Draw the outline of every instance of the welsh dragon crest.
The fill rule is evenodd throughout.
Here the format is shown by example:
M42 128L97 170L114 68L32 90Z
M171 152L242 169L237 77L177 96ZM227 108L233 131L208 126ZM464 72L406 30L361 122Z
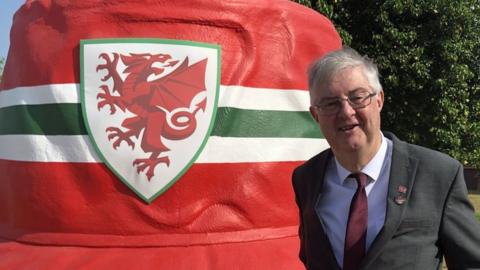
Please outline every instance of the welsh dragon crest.
M129 38L119 39L89 39L80 41L80 97L83 117L88 138L83 136L78 138L86 141L87 148L85 153L91 153L92 160L101 164L98 172L105 172L105 168L109 170L122 182L145 201L150 202L170 187L185 174L194 163L208 161L212 150L208 142L214 126L220 87L220 45L181 40Z
M195 97L205 90L205 71L208 58L190 65L188 57L181 61L172 58L170 54L131 53L127 55L116 53L109 54L102 53L98 56L106 62L96 66L96 72L108 72L101 80L105 82L110 81L111 88L106 84L101 85L97 96L98 102L97 107L99 111L108 106L111 115L116 114L118 109L124 112L128 111L135 116L123 120L120 127L110 126L105 131L115 150L124 142L133 149L137 143L145 153L149 153L149 156L135 159L131 165L136 167L137 173L145 172L149 182L155 174L155 167L160 164L170 165L170 158L165 152L171 150L164 144L163 139L176 140L182 140L189 137L195 131L197 124L196 116L199 111L205 111L206 97L199 102L191 104ZM118 71L120 61L126 67L123 71L125 80ZM165 76L157 77L168 72ZM151 76L157 78L150 80Z

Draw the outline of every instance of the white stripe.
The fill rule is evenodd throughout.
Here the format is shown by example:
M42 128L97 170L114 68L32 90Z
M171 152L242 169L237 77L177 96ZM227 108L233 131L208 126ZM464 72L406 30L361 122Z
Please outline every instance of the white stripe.
M238 86L222 86L218 106L221 107L233 107L242 109L261 110L301 111L308 110L309 104L309 93L304 90L289 90L275 89L257 88Z
M243 138L221 137L211 136L196 163L227 163L250 162L270 162L306 160L328 147L325 139L289 138ZM101 162L94 150L87 135L64 136L20 135L0 135L0 159L23 161L44 162Z
M295 138L243 138L223 137L211 136L206 146L197 160L197 163L219 163L258 162L298 161L309 159L316 154L329 147L325 139Z
M258 88L238 86L221 86L218 105L220 107L233 107L242 109L261 110L300 111L304 111L308 110L309 102L309 95L307 91L303 90ZM0 108L18 105L53 104L56 103L80 103L80 95L79 84L53 84L49 85L45 85L29 87L21 87L0 91Z
M51 136L35 135L0 135L0 159L23 161L44 162L101 162L96 154L89 140L88 136L84 135L55 135Z
M8 90L0 91L0 108L18 105L33 105L40 104L63 103L79 103L79 84L52 84L50 85L45 85L29 87L19 87Z

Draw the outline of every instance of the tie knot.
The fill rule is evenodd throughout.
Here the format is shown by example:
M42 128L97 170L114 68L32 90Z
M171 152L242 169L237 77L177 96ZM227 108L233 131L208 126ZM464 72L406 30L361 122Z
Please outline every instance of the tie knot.
M358 184L359 188L365 188L365 187L367 183L367 175L363 173L359 172L361 173L355 173L350 175L355 178Z

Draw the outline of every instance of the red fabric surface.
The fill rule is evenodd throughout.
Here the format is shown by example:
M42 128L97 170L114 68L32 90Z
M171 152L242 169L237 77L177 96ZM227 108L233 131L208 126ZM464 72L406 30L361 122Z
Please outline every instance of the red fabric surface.
M65 234L120 235L184 234L189 233L200 235L204 233L240 231L256 228L269 228L295 226L297 222L296 208L292 192L289 187L289 176L294 167L299 166L299 162L207 164L194 164L181 179L149 205L136 196L132 191L115 177L103 164L23 162L0 160L0 171L7 177L0 182L0 204L2 208L0 215L3 227L0 231L0 236L13 238L28 233L34 235L39 232L59 232L59 240L52 236L44 237L39 243L47 244L51 242L59 243L63 237L66 244L72 244ZM101 241L102 237L90 237L101 246L109 243Z
M290 182L291 170L301 162L195 164L168 190L149 205L145 203L116 178L103 164L35 162L0 160L0 240L0 269L149 269L301 269L298 259L297 213ZM306 68L312 60L341 45L340 38L329 21L316 12L289 1L160 1L41 0L27 2L15 15L11 35L11 42L0 90L11 89L16 87L63 83L79 83L79 41L83 39L104 38L156 38L179 39L219 44L221 48L222 73L221 84L280 89L306 89Z
M291 251L298 248L297 236L271 240L236 243L228 243L220 245L206 245L175 247L125 248L95 248L59 246L35 246L14 242L0 242L0 254L2 269L129 269L173 269L184 270L207 269L228 269L237 270L252 269L270 269L283 270L302 269L301 263L297 258L297 253Z
M306 67L312 60L335 48L339 48L341 42L330 21L314 11L289 1L264 0L258 1L162 1L158 0L138 1L103 1L99 0L65 1L40 0L28 2L15 14L11 36L11 45L4 72L4 79L0 89L9 89L13 87L46 84L79 82L79 39L132 37L178 39L218 44L222 46L222 84L289 89L307 89L306 78Z

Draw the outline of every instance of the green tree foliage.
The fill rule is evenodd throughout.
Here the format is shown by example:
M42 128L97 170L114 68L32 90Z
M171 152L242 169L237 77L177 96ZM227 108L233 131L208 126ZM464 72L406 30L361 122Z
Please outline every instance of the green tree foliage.
M445 152L462 161L465 165L480 168L480 0L436 0L394 0L376 1L330 0L306 1L296 1L313 8L331 19L341 36L344 43L373 58L379 66L382 84L385 91L385 106L382 113L383 129L392 131L405 140Z

